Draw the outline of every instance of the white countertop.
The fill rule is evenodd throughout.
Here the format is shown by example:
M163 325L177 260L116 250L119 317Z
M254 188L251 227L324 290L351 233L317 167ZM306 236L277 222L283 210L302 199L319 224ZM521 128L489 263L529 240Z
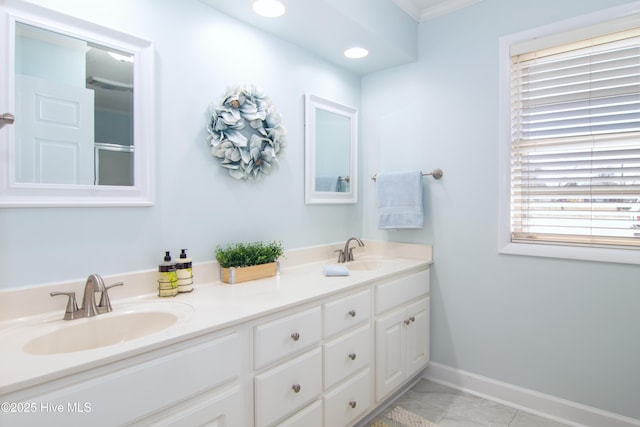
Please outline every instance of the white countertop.
M202 263L194 266L195 291L172 298L159 298L155 289L155 271L103 278L106 284L124 280L125 286L110 290L113 312L97 316L117 316L136 307L152 308L166 303L181 308L178 322L162 331L121 343L93 349L61 354L33 355L23 351L24 345L34 338L79 322L91 322L94 318L62 321L66 302L64 297L51 298L48 293L53 290L76 290L77 295L82 296L79 283L45 285L31 289L19 289L0 292L0 311L6 313L0 324L0 394L5 394L136 355L245 322L284 309L311 302L353 288L386 279L405 272L427 268L432 262L431 246L367 241L365 248L354 250L357 259L375 260L379 266L376 270L351 270L349 276L324 277L323 266L334 262L333 251L338 245L327 245L285 252L279 276L231 285L217 281L218 264L214 262ZM53 299L56 309L38 313L26 312L24 306L49 309ZM14 315L7 319L7 312ZM28 305L24 298L30 298Z

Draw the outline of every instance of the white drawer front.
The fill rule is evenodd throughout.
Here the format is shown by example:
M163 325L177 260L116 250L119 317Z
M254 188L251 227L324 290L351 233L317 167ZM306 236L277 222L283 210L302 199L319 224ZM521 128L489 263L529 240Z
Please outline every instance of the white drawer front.
M324 408L325 418L325 426L344 426L348 425L354 420L369 410L371 403L371 379L370 370L366 369L351 380L345 383L330 393L325 396L325 404Z
M370 362L371 336L371 330L369 324L355 330L324 345L324 373L325 389L328 389L343 379L350 375L367 366Z
M255 332L255 368L260 369L280 359L293 354L320 342L321 336L321 317L320 306L279 319L256 327Z
M289 414L301 408L319 396L322 390L322 356L321 349L317 348L290 361L277 366L255 377L255 419L257 427L268 426Z
M277 427L323 427L322 401L318 400L284 421L284 422L277 424Z
M425 270L376 286L375 291L375 310L376 314L382 313L396 306L403 304L420 296L425 295L429 292L429 270Z
M323 305L324 325L324 337L327 338L345 330L369 320L371 308L370 299L370 290L368 289L361 292L327 303Z
M234 332L225 336L219 337L172 354L164 355L144 363L126 368L36 397L38 402L45 402L53 407L64 407L64 411L54 414L56 422L52 422L52 412L42 411L26 414L2 414L0 425L42 426L49 425L123 425L142 416L174 405L176 396L192 396L213 387L235 379L245 370L248 365L246 344L241 341L247 336ZM84 409L84 401L91 404L90 413L84 415L91 416L89 424L78 410L67 410L70 404L79 403L80 412Z

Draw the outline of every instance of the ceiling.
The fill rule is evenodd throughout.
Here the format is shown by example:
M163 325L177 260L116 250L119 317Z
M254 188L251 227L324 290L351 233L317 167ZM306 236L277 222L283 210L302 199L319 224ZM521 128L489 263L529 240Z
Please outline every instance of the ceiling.
M422 22L427 20L471 5L482 0L391 0L417 21Z
M482 0L280 0L285 4L287 11L284 16L277 18L266 18L256 15L251 8L252 0L199 0L236 19L299 46L325 60L358 75L362 75L412 62L417 59L419 23L473 4ZM344 58L343 51L353 46L366 47L370 52L368 57L356 60Z

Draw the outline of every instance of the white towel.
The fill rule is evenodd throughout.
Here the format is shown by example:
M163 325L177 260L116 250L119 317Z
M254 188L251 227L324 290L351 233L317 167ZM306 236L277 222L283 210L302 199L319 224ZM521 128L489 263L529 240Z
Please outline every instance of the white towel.
M326 265L323 267L324 275L327 276L347 276L349 275L349 271L347 267L346 266L338 265Z
M421 171L411 171L409 172L399 172L383 174L378 174L376 180L378 215L378 229L408 229L423 228L424 216L422 197L422 184L423 180Z

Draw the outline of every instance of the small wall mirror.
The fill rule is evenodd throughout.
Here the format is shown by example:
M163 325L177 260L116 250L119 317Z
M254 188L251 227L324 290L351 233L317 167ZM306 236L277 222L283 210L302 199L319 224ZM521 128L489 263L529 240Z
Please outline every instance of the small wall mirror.
M357 203L357 109L313 95L307 94L305 98L305 204L324 204Z
M12 1L3 12L2 33L7 35L1 48L5 65L1 72L0 79L6 83L6 98L1 101L1 111L10 111L15 117L15 123L0 130L3 170L0 176L0 207L116 205L152 205L152 183L154 111L153 99L154 87L153 51L151 42L82 20L20 1Z

